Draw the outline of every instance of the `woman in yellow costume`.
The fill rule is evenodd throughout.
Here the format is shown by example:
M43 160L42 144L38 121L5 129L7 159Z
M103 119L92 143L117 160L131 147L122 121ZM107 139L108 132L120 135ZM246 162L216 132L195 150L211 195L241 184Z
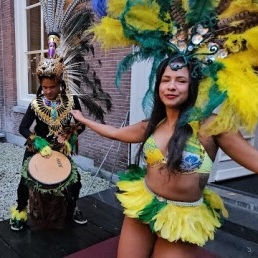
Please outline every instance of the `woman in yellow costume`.
M220 213L227 217L227 212L220 197L209 189L205 187L208 180L212 165L219 147L227 154L240 164L253 171L258 173L258 152L244 140L240 133L231 131L212 136L203 135L199 130L196 134L189 124L182 125L179 120L195 102L198 90L198 79L191 78L190 73L192 69L190 65L182 66L183 59L171 57L164 60L158 69L156 83L154 91L154 105L152 113L149 119L127 127L117 129L111 126L100 124L83 117L80 111L76 110L71 112L76 119L102 136L129 143L141 143L138 158L143 157L146 162L146 168L141 168L137 166L131 166L126 173L120 174L120 180L117 185L121 192L116 195L124 208L125 217L121 232L118 253L118 257L124 258L129 257L156 257L161 258L172 257L179 258L196 257L198 250L197 246L202 246L209 240L214 240L214 229L221 227ZM200 131L216 118L216 114L212 114L209 118L204 120L200 126Z
M213 240L215 230L221 226L221 215L228 216L227 212L220 197L206 186L215 156L219 147L234 160L251 171L258 173L258 151L245 141L238 129L242 127L253 132L258 120L258 101L250 97L258 92L258 78L256 70L258 66L258 43L255 36L258 31L258 3L254 1L165 1L158 0L117 1L109 0L107 4L108 8L100 23L91 28L97 38L105 48L135 45L134 51L123 59L118 67L117 84L122 71L126 70L135 61L152 59L153 63L150 79L150 86L142 104L146 111L148 106L152 102L151 114L147 114L147 119L136 124L121 128L100 124L84 117L80 111L70 111L76 119L102 136L128 143L140 143L137 157L138 161L143 158L147 164L142 168L132 164L125 173L121 173L117 185L119 189L117 196L123 206L125 217L122 227L118 250L118 258L189 258L198 257L198 246L202 246L209 240ZM156 76L154 88L152 82Z

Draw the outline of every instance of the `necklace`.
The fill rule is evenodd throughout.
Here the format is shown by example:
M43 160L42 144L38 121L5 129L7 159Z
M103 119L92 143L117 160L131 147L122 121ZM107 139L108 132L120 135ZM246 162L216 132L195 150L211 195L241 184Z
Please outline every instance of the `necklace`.
M44 95L43 100L45 105L51 108L51 117L54 119L52 120L56 120L58 115L57 111L57 107L61 104L60 96L58 94L58 98L57 96L56 100L48 100Z
M31 104L32 109L33 109L40 120L47 124L49 129L49 133L48 135L58 134L58 133L62 132L63 127L69 119L71 117L70 112L74 104L72 95L71 94L67 94L65 95L60 95L55 99L57 100L48 100L47 98L43 97L39 97L33 100Z

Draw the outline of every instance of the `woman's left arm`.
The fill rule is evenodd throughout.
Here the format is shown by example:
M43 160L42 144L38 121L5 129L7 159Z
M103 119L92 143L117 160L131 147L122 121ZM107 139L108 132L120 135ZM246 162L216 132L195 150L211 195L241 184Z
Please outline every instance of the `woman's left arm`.
M235 161L242 166L256 173L258 173L258 150L257 150L244 139L240 132L228 132L226 133L222 133L216 136L215 135L215 140L219 147L229 156Z

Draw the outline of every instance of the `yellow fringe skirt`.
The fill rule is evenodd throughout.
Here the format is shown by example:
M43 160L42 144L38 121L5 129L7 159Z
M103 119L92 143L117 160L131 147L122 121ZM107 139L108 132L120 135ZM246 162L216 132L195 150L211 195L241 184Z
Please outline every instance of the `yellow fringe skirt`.
M131 218L136 218L144 223L149 224L151 230L161 237L171 242L179 240L203 246L208 240L213 240L215 230L221 226L220 213L225 217L229 216L225 208L222 199L214 192L207 188L204 189L203 196L199 201L191 203L185 202L170 201L156 195L147 188L144 178L146 171L138 167L135 167L128 172L120 175L120 179L117 185L121 193L117 193L117 197L124 209L124 214Z

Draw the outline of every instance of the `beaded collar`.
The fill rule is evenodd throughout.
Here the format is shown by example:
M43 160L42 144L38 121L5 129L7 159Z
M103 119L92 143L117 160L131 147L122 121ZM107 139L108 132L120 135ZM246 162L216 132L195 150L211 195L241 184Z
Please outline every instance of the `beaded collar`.
M74 104L73 98L69 93L69 96L65 95L60 95L60 93L56 99L57 100L49 100L43 96L44 97L38 97L32 101L31 106L40 120L47 124L49 129L49 133L48 136L51 135L56 135L62 132L63 127L67 122L70 118L71 116L70 112Z

